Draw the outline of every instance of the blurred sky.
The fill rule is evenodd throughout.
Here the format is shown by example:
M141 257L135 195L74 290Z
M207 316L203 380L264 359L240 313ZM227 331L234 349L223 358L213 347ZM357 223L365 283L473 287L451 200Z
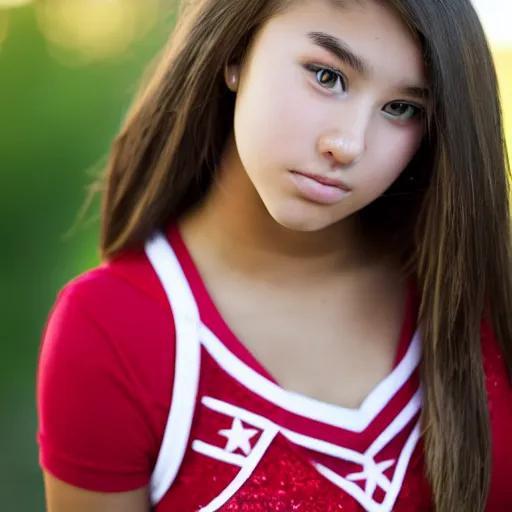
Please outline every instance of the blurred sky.
M473 4L478 12L487 33L493 45L502 46L506 46L512 49L512 32L511 28L512 14L512 0L473 0Z

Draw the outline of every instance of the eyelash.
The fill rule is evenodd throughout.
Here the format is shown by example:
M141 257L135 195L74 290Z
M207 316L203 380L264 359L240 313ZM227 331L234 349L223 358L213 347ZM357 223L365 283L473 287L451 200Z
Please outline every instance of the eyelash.
M386 104L382 110L388 118L394 121L409 121L417 119L421 119L424 115L424 108L414 104L404 101L396 100ZM414 113L411 117L407 117L404 119L400 119L400 116L394 116L385 112L384 112L384 108L392 105L403 105L408 107L414 109Z
M405 101L395 100L385 104L382 110L387 117L395 121L406 121L423 117L425 108ZM340 82L342 88L342 92L346 94L348 87L348 81L345 75L338 69L329 66L312 64L304 65L306 70L315 75L315 79L318 84L319 85L324 88L331 89L330 88L321 83L317 76L319 71L326 71L335 75ZM385 112L384 109L391 105L404 105L410 108L414 109L414 113L411 117L404 119L400 119L399 116L394 116Z
M312 64L305 65L305 69L311 73L317 75L319 71L326 71L331 73L335 75L339 80L342 86L343 92L346 92L348 87L348 81L344 74L338 69L329 66ZM318 80L315 75L317 82L321 87L326 87Z

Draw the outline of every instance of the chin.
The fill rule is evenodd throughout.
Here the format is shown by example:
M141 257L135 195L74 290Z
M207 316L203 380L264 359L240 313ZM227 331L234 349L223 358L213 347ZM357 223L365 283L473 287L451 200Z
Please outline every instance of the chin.
M341 219L334 219L325 212L318 211L317 207L300 207L289 205L285 206L281 205L281 207L275 208L267 208L270 215L276 223L287 229L300 232L315 232L327 228Z

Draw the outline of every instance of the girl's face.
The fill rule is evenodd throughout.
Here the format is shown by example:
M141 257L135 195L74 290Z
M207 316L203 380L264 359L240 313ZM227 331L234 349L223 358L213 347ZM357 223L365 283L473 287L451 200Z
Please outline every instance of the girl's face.
M330 0L297 1L292 8L270 20L256 35L242 68L228 67L228 85L237 92L234 127L236 144L241 162L271 216L280 224L291 229L306 231L319 230L345 218L375 200L395 181L419 148L424 132L423 114L427 100L425 70L420 46L396 14L372 0L361 2L350 1L342 8ZM229 79L239 74L238 82Z

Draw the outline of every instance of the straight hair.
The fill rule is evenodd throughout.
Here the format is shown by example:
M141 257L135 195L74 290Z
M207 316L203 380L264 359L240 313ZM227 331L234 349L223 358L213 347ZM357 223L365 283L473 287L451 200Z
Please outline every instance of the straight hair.
M426 470L436 510L440 512L484 512L491 474L491 433L481 347L482 325L491 328L503 354L509 377L512 369L512 317L509 182L509 168L504 139L497 80L493 60L481 24L469 0L379 0L398 13L422 44L430 82L432 113L423 147L390 190L359 214L369 229L394 239L417 283L419 306L418 324L422 334L423 436ZM124 251L141 246L153 232L178 219L205 197L213 180L226 141L233 127L234 97L223 82L226 63L242 61L255 34L267 20L289 7L290 0L190 0L183 5L178 22L156 70L134 103L112 148L104 183L100 248L103 259L109 259ZM406 179L413 176L420 185L407 188ZM350 1L330 0L348 9Z

